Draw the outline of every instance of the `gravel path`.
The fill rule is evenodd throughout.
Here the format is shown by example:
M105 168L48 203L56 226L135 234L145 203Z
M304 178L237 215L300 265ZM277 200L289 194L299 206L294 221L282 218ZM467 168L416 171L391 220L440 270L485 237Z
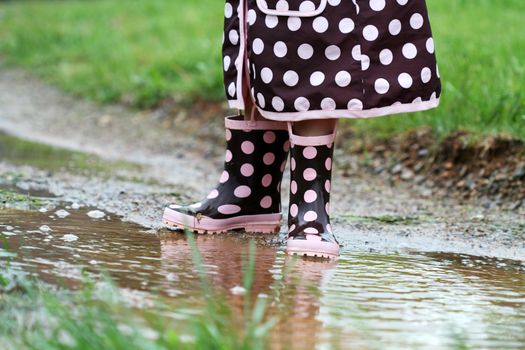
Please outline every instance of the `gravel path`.
M203 117L181 109L174 118L164 118L161 113L131 111L121 106L100 106L68 96L20 71L3 69L0 73L0 129L21 138L95 154L105 159L130 161L142 165L143 171L121 171L119 176L90 176L48 171L22 165L14 165L0 159L0 178L14 172L24 175L18 186L46 189L68 201L83 203L121 215L125 219L150 227L154 231L160 230L161 207L174 199L173 193L180 193L180 201L197 200L211 189L220 173L222 157L222 112L215 111L216 118ZM346 249L365 250L410 250L451 252L474 255L525 260L525 209L506 211L499 209L486 209L475 203L459 204L452 200L428 198L406 184L392 186L379 178L372 178L367 174L344 177L337 170L334 174L332 204L335 230ZM353 162L352 155L340 155L340 162Z

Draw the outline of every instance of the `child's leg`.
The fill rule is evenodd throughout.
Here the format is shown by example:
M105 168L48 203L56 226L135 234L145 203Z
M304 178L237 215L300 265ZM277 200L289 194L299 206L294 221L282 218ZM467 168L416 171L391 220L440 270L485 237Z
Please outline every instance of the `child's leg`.
M333 133L337 123L338 119L326 119L324 120L320 119L318 120L307 120L294 123L293 128L295 134L302 136L316 136L327 135Z
M288 223L287 253L292 254L334 258L339 254L339 245L332 231L329 218L332 162L335 137L335 129L337 120L315 120L293 123L289 123L289 129L291 145L291 167L290 199Z

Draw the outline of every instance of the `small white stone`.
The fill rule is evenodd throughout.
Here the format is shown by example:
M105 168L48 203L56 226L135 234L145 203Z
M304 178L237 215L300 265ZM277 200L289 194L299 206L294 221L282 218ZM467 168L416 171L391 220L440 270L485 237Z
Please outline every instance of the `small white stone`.
M99 262L95 260L91 260L90 259L89 264L93 265L97 265L98 263Z
M244 295L246 293L246 289L244 287L238 286L236 286L232 288L231 287L230 291L232 294L237 295Z
M61 209L57 211L56 210L55 215L60 218L64 218L70 215L70 213L63 209Z
M13 226L9 226L9 225L4 228L8 231L11 231L15 228Z
M173 282L174 281L178 281L178 278L176 274L172 273L168 273L165 277L167 281Z
M41 207L38 211L42 213L45 213L49 210L45 207Z
M77 210L81 207L78 203L77 204L76 202L72 204L71 207L72 209Z
M100 219L106 216L107 215L103 212L99 210L94 210L90 211L86 214L91 218L96 219Z
M39 227L39 231L44 232L42 233L47 233L51 231L52 231L50 227L47 225L43 225Z
M78 240L78 236L77 236L73 234L65 234L61 239L67 242L72 242Z

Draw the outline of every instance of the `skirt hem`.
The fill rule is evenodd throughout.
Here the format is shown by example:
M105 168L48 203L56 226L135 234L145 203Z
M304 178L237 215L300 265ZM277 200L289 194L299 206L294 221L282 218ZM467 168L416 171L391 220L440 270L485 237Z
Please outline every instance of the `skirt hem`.
M287 121L291 122L307 120L324 119L361 119L378 117L397 114L424 111L438 107L440 102L440 98L419 102L403 104L399 104L385 107L374 108L365 110L333 110L329 111L325 110L315 110L300 112L269 112L257 107L260 114L266 119L278 121Z

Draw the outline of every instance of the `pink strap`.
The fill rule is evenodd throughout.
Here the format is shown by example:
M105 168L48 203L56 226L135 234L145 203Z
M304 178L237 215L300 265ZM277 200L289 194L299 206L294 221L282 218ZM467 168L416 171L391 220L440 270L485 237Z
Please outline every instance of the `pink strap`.
M337 129L335 126L333 133L331 134L319 136L303 136L297 135L293 133L292 122L287 122L287 127L289 132L290 142L293 144L301 146L319 146L333 144L335 140L336 136Z
M255 108L252 108L252 115L250 120L244 120L244 117L241 115L233 116L229 116L225 118L225 128L233 130L286 130L286 124L283 122L264 120L255 120L254 116L254 112Z

